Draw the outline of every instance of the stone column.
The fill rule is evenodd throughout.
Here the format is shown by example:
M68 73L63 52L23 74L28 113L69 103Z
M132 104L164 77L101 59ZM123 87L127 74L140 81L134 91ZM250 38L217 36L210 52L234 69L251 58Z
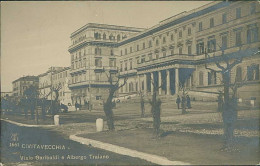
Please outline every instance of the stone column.
M147 74L144 74L144 93L148 92L147 91Z
M179 70L177 67L175 70L175 94L177 94L179 90Z
M159 87L162 86L162 76L161 71L158 71L158 85ZM159 95L163 94L162 93L162 88L163 87L159 88Z
M168 95L172 94L170 92L170 70L166 70L166 94Z
M151 94L153 94L153 84L154 82L153 81L154 81L154 75L153 75L153 72L151 72ZM152 83L153 82L153 83Z

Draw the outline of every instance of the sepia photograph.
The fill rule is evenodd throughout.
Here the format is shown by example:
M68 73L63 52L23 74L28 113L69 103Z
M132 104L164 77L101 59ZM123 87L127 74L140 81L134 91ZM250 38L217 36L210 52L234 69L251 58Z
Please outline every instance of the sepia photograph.
M226 1L1 1L1 111L0 166L74 166L131 165L135 166L158 165L260 165L260 147L259 143L260 111L260 5L259 1Z

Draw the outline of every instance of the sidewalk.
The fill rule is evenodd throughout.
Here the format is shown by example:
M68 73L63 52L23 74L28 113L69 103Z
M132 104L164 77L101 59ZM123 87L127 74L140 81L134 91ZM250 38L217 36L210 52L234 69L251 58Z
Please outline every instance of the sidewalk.
M122 147L122 146L113 145L111 144L98 141L91 139L80 137L75 135L71 135L70 138L71 140L76 141L82 144L83 144L97 148L109 151L123 155L127 155L128 156L142 159L156 164L163 165L190 165L190 163L178 161L171 161L164 157L159 156L151 154L145 153L138 151Z

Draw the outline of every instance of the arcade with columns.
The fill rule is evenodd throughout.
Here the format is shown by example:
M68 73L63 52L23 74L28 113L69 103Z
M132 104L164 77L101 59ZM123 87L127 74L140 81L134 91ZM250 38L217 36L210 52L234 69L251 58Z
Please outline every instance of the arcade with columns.
M141 90L145 95L149 95L153 94L153 85L154 83L156 87L161 87L158 91L159 96L160 95L173 95L179 92L179 84L185 84L187 80L188 81L192 81L193 80L187 78L191 78L191 75L194 70L194 66L189 65L181 66L183 65L179 65L175 64L177 65L159 67L155 68L148 69L148 68L138 70L134 75L130 76L125 75L122 77L128 77L128 80L126 85L122 87L119 91L119 96L123 96L125 95L139 93Z

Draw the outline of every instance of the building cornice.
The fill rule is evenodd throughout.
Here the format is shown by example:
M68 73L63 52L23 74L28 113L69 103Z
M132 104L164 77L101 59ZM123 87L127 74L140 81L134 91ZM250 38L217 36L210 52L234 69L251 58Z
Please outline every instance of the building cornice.
M71 34L71 38L82 32L87 29L94 28L100 29L113 30L119 31L136 32L140 32L144 30L144 28L129 27L123 26L111 25L105 24L89 23L84 26L80 28Z
M207 6L206 8L199 10L200 8L193 10L190 12L186 12L186 15L184 16L171 21L164 24L159 24L143 32L139 33L132 37L128 38L117 44L116 45L117 47L142 38L146 37L155 33L163 30L186 21L190 20L208 13L216 10L230 5L230 2L217 2L219 3L215 3L211 6Z

